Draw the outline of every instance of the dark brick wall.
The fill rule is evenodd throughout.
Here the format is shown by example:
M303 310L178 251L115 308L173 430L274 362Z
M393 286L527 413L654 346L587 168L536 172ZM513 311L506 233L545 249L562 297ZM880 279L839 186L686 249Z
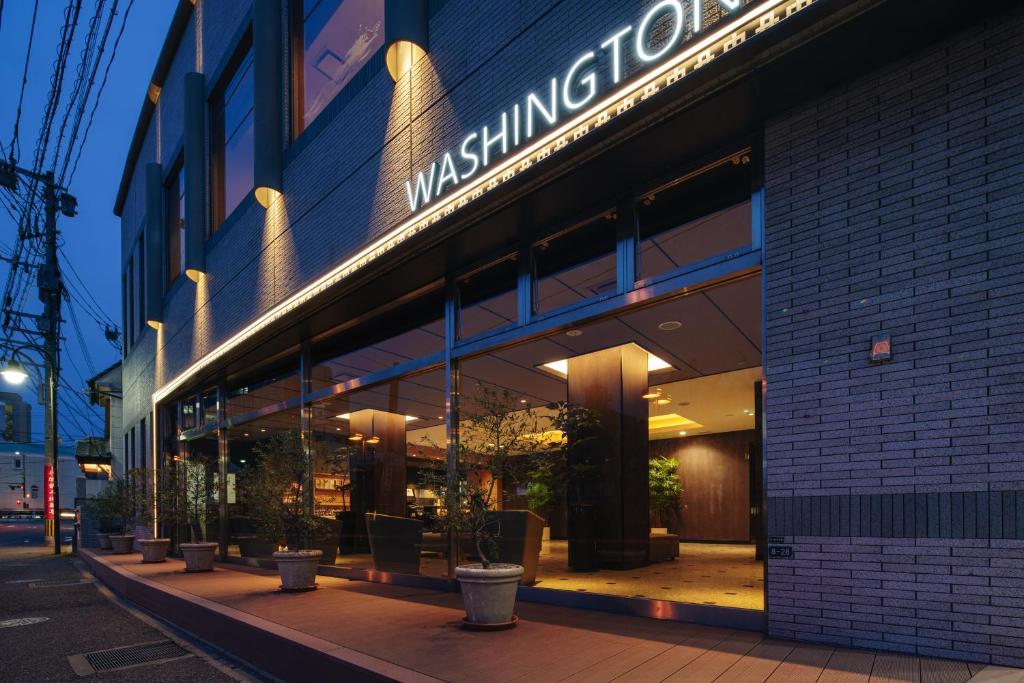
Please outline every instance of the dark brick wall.
M769 560L767 574L770 633L776 636L1024 665L1024 519L1018 519L1018 501L1024 497L1024 203L1024 12L1017 10L863 78L766 124L766 266L767 480L770 529L793 547L793 558ZM875 366L867 359L872 335L884 330L892 334L893 360Z

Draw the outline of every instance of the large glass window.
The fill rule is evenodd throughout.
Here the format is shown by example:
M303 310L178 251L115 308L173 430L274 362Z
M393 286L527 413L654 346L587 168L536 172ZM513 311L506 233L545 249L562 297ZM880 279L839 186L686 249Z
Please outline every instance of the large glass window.
M295 57L293 93L295 100L294 133L297 137L322 111L383 45L384 2L380 0L295 0L293 7Z
M336 335L341 341L324 343L316 348L312 373L312 389L315 391L400 365L434 354L442 353L444 348L443 287L407 303L375 316L367 322L346 328Z
M229 389L227 393L227 417L231 419L287 401L298 398L300 394L299 374L296 368L291 367L272 372L267 372L257 378Z
M221 224L251 191L254 184L254 129L253 117L254 95L253 53L247 38L244 48L215 98L212 129L214 159L213 168L214 193L212 230L216 231Z
M759 493L751 487L753 468L758 468L755 399L760 378L760 280L754 277L640 309L627 309L601 321L460 361L461 391L459 402L460 474L466 485L492 491L489 505L501 527L497 559L526 566L524 581L545 588L756 609L763 609L763 565L757 558L750 511L760 506Z
M750 199L751 189L749 162L744 163L737 158L738 164L729 159L674 182L643 196L638 205L638 279L643 280L716 256L740 249L751 243L752 227Z
M438 514L443 514L434 485L438 471L443 478L445 457L444 370L435 369L322 400L313 405L313 449L315 476L315 504L321 515L338 520L339 536L338 565L351 568L441 576L447 575L447 543L438 523Z
M533 251L535 275L534 298L534 312L543 313L603 294L612 293L616 290L616 225L613 211L567 230L536 245Z
M458 280L458 288L460 311L460 337L464 339L514 323L517 319L517 289L518 267L516 258L509 257Z
M185 210L184 187L184 169L183 158L179 158L165 188L165 208L166 212L165 231L165 249L167 261L167 287L171 285L183 271L185 258Z

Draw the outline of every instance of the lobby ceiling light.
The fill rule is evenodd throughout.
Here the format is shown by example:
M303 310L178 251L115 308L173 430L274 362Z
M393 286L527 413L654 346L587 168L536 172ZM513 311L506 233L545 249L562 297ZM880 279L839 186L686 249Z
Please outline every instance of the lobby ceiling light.
M343 413L335 416L336 419L346 420L347 421L351 419L351 413ZM405 422L409 422L414 421L420 419L416 416L404 415ZM442 417L438 419L443 419Z
M376 445L380 443L380 437L375 435L374 435L364 440L367 445Z
M665 321L659 324L658 328L663 331L672 331L680 329L682 326L682 322L674 320L669 321Z
M631 342L630 345L636 346L647 353L648 361L648 372L655 372L673 368L670 364L634 343ZM567 377L568 371L568 358L542 364L541 367L553 372L563 377Z
M352 442L358 442L362 441L364 437L361 433L354 433L348 437L348 440Z
M663 415L649 416L649 431L678 430L683 427L688 430L693 429L699 429L705 425L701 424L675 413L671 413Z
M661 389L657 387L652 388L648 388L646 392L641 396L646 400L653 401L661 397L662 393Z
M384 25L386 52L385 57L386 66L391 77L396 82L409 72L414 64L426 55L428 48L428 13L427 0L385 0L385 16Z

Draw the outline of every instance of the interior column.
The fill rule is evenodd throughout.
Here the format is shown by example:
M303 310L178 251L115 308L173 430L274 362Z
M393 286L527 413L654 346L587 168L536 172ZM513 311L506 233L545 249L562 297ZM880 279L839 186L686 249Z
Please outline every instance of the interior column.
M366 510L393 516L406 516L406 498L407 486L406 463L406 423L404 415L371 409L365 409L350 414L350 432L363 434L363 440L359 445L362 451L360 460L363 465L372 469L372 505ZM366 443L373 435L380 439L376 444Z
M601 428L597 437L586 440L573 454L574 465L583 465L584 472L569 509L570 553L569 564L575 570L592 570L600 567L622 569L644 566L648 561L649 526L648 453L648 403L643 397L648 385L648 353L634 345L625 345L570 358L567 369L568 401L572 405L592 411ZM593 526L593 543L582 537L589 533L587 526ZM591 544L596 557L588 557L588 548ZM575 485L569 482L570 495Z

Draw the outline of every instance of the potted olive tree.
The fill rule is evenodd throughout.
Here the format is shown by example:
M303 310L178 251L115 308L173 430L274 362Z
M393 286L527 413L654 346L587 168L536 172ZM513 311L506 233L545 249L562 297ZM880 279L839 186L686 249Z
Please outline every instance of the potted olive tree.
M277 433L254 447L255 465L247 469L240 475L239 488L253 514L259 533L276 541L280 549L272 554L282 581L281 590L288 592L315 590L317 566L323 553L317 546L326 532L326 521L313 513L308 503L313 484L305 469L304 450L300 434L294 431Z
M121 533L111 533L108 537L114 554L126 554L132 552L135 540L135 535L133 529L139 506L138 500L139 496L134 476L117 477L110 481L105 490L109 496L108 501L112 515Z
M99 529L97 535L100 549L111 550L112 546L110 539L111 534L116 530L116 520L118 516L118 510L116 496L116 480L111 480L101 491L87 501L85 507L87 514L95 518Z
M518 585L525 568L521 565L501 561L499 550L502 532L500 508L504 491L515 491L522 477L537 473L543 462L564 457L571 437L564 431L580 419L580 409L564 404L549 406L543 411L523 407L523 400L509 391L481 385L474 394L464 400L457 452L457 469L451 474L439 468L425 471L424 486L437 491L447 512L439 520L441 526L455 537L466 541L478 561L458 564L455 571L462 592L466 613L464 623L467 627L493 629L510 627L515 625L514 609ZM537 477L532 490L527 482L528 497L537 505L550 502L556 485L555 467L543 470L551 475L542 481ZM564 474L558 474L559 481L564 482Z
M183 522L187 530L189 541L178 543L186 566L185 572L203 572L212 571L218 543L208 541L208 527L215 509L215 482L212 474L210 457L202 454L193 454L186 461L178 463L179 501Z
M165 562L172 539L164 537L145 537L149 532L153 520L152 505L159 502L162 478L167 476L166 470L156 470L145 468L139 468L129 472L129 478L135 509L133 519L135 526L135 542L142 554L142 563L158 563Z

